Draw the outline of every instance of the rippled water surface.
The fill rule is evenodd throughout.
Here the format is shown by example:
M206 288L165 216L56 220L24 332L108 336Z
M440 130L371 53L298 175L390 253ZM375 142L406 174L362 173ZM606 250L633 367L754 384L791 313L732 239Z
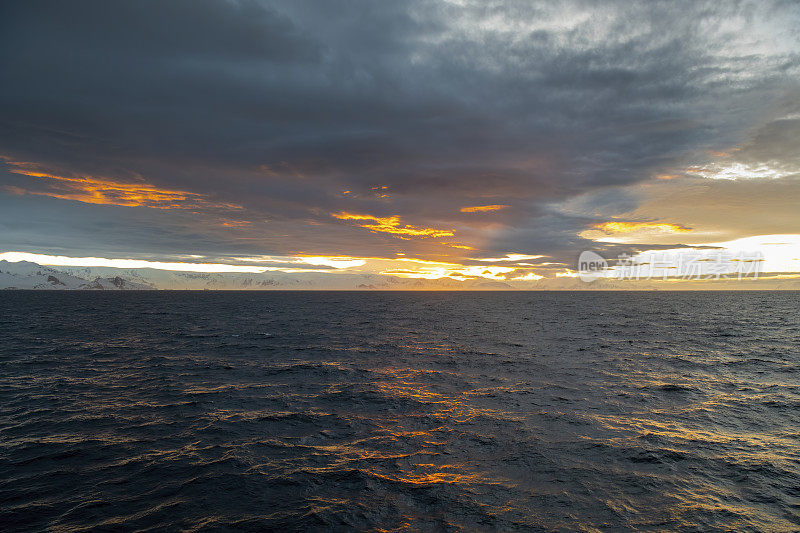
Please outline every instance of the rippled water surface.
M783 531L800 530L800 293L225 293L209 292L81 293L3 292L0 296L0 525L3 531L110 529L139 530L582 530Z

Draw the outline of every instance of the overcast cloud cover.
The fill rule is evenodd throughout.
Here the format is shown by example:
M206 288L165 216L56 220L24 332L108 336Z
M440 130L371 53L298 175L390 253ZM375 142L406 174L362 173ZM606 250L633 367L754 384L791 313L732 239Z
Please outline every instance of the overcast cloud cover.
M230 262L236 257L305 254L394 258L395 254L463 262L513 253L547 256L554 269L570 265L581 250L615 246L587 240L587 228L612 219L671 223L692 229L699 237L682 242L713 242L769 233L800 233L792 207L800 197L800 42L800 3L788 1L730 2L326 1L7 1L0 6L0 249L63 255L164 259L197 255L210 262ZM371 220L345 217L343 213L379 218L398 217L394 227L448 231L452 236L408 235L364 228ZM640 250L662 245L661 241L630 242L624 246ZM493 210L465 212L461 208L488 205Z

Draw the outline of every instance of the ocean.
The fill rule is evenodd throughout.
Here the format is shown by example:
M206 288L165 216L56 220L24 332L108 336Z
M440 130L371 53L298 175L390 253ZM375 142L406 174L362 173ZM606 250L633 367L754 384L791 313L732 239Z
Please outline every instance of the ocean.
M598 531L800 531L800 293L790 292L59 292L7 291L0 293L0 531Z

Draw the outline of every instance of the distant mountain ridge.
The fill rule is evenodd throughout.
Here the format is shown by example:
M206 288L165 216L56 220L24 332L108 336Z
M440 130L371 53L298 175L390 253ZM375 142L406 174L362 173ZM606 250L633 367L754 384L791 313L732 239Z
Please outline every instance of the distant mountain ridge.
M10 262L3 260L0 264L0 289L35 289L58 290L151 290L155 288L151 285L135 282L120 276L107 276L79 277L68 272L30 262Z
M225 273L158 270L150 268L78 267L63 266L56 268L23 261L15 262L0 260L0 290L214 290L503 290L769 290L800 290L800 278L763 275L759 280L700 280L680 282L638 281L606 279L585 283L576 278L554 278L522 282L514 280L505 281L480 278L461 281L448 278L430 279L403 278L375 273L344 272L333 269L329 272L304 272L290 273L274 271L259 273Z
M435 280L409 279L366 273L346 273L333 271L329 273L285 273L281 272L247 273L210 273L160 270L147 268L131 269L108 267L49 267L30 262L10 262L2 260L0 264L0 289L75 290L288 290L392 290L445 289L500 290L513 288L507 284L500 281L480 279L463 282L449 279Z

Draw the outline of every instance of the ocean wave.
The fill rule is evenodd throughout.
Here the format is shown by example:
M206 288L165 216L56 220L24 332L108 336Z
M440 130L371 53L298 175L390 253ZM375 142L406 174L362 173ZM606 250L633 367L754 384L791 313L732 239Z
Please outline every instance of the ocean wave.
M800 529L800 421L798 329L761 312L768 304L774 316L796 317L796 295L769 293L731 294L725 314L702 294L457 294L305 294L149 293L130 298L122 309L111 296L96 294L88 307L80 294L37 293L0 300L0 316L7 316L0 354L0 519L3 531L141 530L146 531L302 530L307 531L552 531L563 530L788 531Z

